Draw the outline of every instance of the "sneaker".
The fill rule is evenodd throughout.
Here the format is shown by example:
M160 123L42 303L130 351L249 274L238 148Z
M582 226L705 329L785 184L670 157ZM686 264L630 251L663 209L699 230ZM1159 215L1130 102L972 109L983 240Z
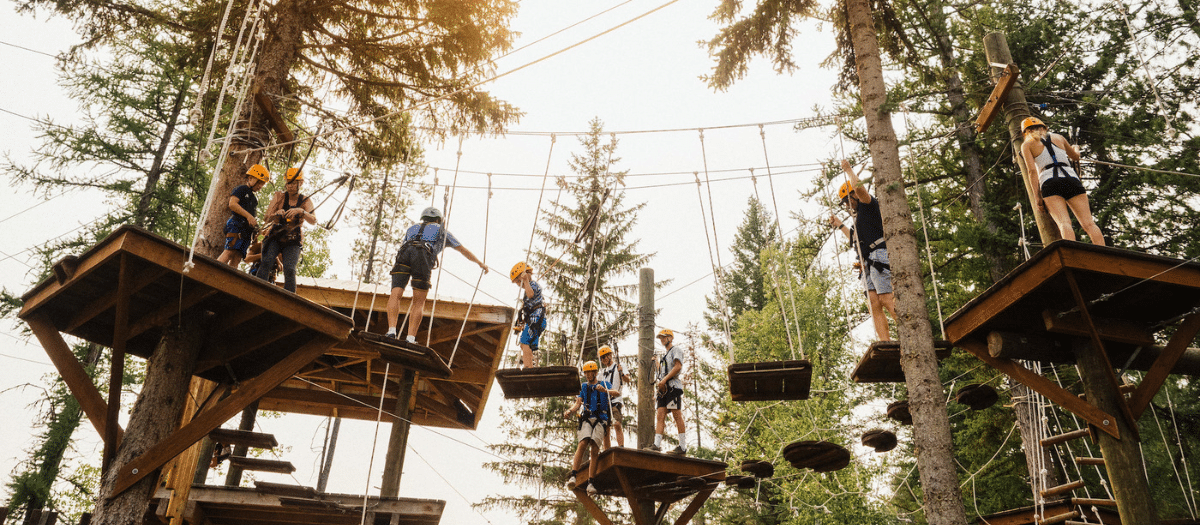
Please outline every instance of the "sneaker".
M406 336L406 342L410 343L411 344L416 344L417 342L416 337L411 335L407 335L409 336Z
M644 447L644 450L659 452L661 451L661 447L657 445L651 444Z
M586 490L587 494L591 496L592 495L596 495L597 491L593 484L590 481L587 485Z
M681 455L679 456L685 455L686 451L682 447L678 446L667 453L675 455Z
M576 477L572 474L565 485L568 490L573 491L576 487L577 483L576 482Z
M398 337L397 333L393 331L390 331L385 334L385 338L396 339Z

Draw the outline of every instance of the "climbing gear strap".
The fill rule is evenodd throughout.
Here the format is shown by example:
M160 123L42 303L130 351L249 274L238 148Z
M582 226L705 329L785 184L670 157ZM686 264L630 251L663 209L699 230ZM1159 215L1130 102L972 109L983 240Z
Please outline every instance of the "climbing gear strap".
M1043 171L1047 168L1052 168L1052 178L1071 177L1065 170L1069 165L1058 160L1054 151L1054 147L1053 143L1049 137L1039 139L1051 157L1052 163L1042 169Z

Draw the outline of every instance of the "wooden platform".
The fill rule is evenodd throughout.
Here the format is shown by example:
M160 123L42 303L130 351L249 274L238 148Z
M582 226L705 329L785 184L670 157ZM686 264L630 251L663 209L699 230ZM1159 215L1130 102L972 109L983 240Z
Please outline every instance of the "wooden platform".
M905 378L900 361L900 341L879 341L871 344L868 350L863 356L851 375L852 379L858 383L889 383L904 382ZM935 351L938 361L951 356L952 345L947 341L934 341Z
M727 370L731 398L735 401L795 400L808 399L810 390L812 367L810 362L806 360L777 361L730 364Z
M297 285L298 295L345 315L353 316L357 330L266 396L259 404L262 409L369 420L375 421L381 390L385 396L384 407L390 411L395 405L401 366L417 370L410 418L416 425L474 430L482 417L515 312L511 307L469 303L442 297L435 306L431 297L424 305L425 316L417 336L419 345L410 345L402 340L384 338L382 334L387 330L386 307L390 290L385 286L327 279L299 278ZM407 310L412 295L409 291L400 303L401 311ZM385 390L383 377L390 363L389 383Z
M253 488L196 485L191 488L190 497L184 516L189 523L202 523L208 525L358 525L362 518L363 499L362 495L318 494L316 499L291 497L267 494ZM368 497L366 524L383 525L435 525L439 523L445 506L445 501L421 499ZM157 517L164 517L171 491L159 488L155 495Z
M1090 506L1076 506L1069 498L1055 501L1047 501L1043 509L1042 517L1049 518L1078 510L1092 523L1098 523L1102 525L1120 525L1121 521L1115 509L1109 509L1102 507L1098 507L1099 513L1093 512ZM998 512L980 517L971 523L977 525L1038 525L1036 509L1032 506ZM1074 521L1083 521L1080 517Z
M495 376L506 398L511 399L557 397L574 396L578 394L583 380L576 368L569 366L550 366L525 369L503 369L496 372Z
M618 447L614 447L599 454L595 478L590 479L600 495L624 497L628 499L635 523L641 525L659 523L672 504L694 495L692 500L675 523L679 525L687 523L713 491L726 477L726 464L721 462ZM573 493L599 523L608 525L612 523L586 492L588 466L585 462L577 476L578 485ZM655 516L643 515L640 504L645 501L659 502Z
M1200 328L1200 263L1069 241L1053 242L945 320L947 339L1015 380L1021 382L1117 438L1116 426L1102 424L1113 417L1013 360L989 355L988 335L1005 332L1063 341L1066 348L1081 341L1102 349L1119 344L1124 336L1112 333L1101 319L1115 320L1125 327L1137 327L1146 335L1173 325L1178 327L1128 402L1126 418L1138 419ZM1102 352L1107 360L1113 356Z

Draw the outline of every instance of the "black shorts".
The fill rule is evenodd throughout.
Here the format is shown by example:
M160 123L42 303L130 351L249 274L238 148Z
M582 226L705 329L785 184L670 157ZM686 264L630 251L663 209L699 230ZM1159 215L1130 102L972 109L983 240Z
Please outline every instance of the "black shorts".
M1086 192L1080 180L1075 177L1068 176L1064 177L1052 177L1041 184L1041 193L1043 198L1054 196L1061 197L1066 200L1073 198Z
M682 401L683 390L679 388L670 387L664 392L659 392L656 397L656 408L665 408L669 410L680 410L682 407L681 399Z
M392 288L405 288L408 284L411 277L413 289L427 290L431 288L430 281L434 264L432 254L420 247L406 246L401 249L396 258L395 264L391 271L392 281Z

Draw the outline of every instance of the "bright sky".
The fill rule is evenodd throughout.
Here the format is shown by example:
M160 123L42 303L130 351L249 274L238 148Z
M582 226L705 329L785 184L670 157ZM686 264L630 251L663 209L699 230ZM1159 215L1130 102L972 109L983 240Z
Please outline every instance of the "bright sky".
M722 263L730 262L728 247L755 187L749 179L753 167L760 195L771 210L771 182L785 232L797 227L791 216L802 211L797 191L815 181L814 164L838 156L838 139L832 127L795 132L788 124L765 125L766 151L774 176L768 181L763 142L756 124L811 117L815 108L830 112L833 73L817 66L833 49L833 34L806 23L795 45L800 72L778 76L764 60L756 61L749 75L726 92L713 92L698 77L707 73L713 62L696 42L710 38L717 30L708 17L716 2L678 2L597 39L487 85L488 90L527 113L505 138L464 138L455 204L450 211L449 228L470 248L498 271L482 280L480 301L508 303L516 294L506 275L528 244L543 173L567 174L569 154L582 151L574 132L585 131L592 117L603 119L607 131L680 130L667 132L620 134L618 170L630 170L626 203L649 202L634 232L642 250L658 253L652 264L657 278L673 280L657 299L658 325L678 330L700 320L706 294L712 290L711 262L703 247L718 245ZM0 57L10 73L0 88L0 148L21 160L37 139L25 117L49 117L61 123L72 122L77 109L55 84L54 59L38 52L56 54L76 40L65 21L14 15L9 4L0 14ZM502 400L496 387L479 432L413 430L401 496L446 500L443 523L517 523L516 518L494 511L482 517L468 505L502 489L498 479L480 465L495 458L483 450L505 438L497 429ZM104 212L98 196L79 190L45 201L19 186L13 194L0 193L0 285L19 294L33 285L28 246L71 232ZM498 62L500 72L512 70L661 6L661 0L586 2L524 0L513 28L522 33L517 47L621 4L606 14ZM12 428L24 428L37 412L29 406L53 369L43 351L7 322L0 333L0 415ZM360 494L369 483L376 494L388 427L379 428L379 448L367 482L373 423L345 421L329 491ZM259 421L289 449L283 455L300 469L291 479L260 478L314 485L324 419L305 416ZM31 432L8 431L0 439L0 473L9 473L32 438ZM453 179L457 139L427 146L429 165L438 167L442 185ZM345 261L356 226L343 221L333 239L334 261ZM450 252L444 267L472 284L478 276L470 263ZM470 298L472 285L449 278L442 280L442 295ZM95 457L95 431L85 423L80 432L88 438L78 454ZM703 196L706 231L693 171L703 180L706 168L712 184ZM345 279L351 274L344 262L335 262L333 273ZM485 189L488 173L493 173L494 196L489 205ZM808 203L803 212L810 219L823 212ZM624 352L634 351L637 343L631 338L620 345ZM524 132L556 132L552 155L549 136ZM552 180L544 197L548 203L556 190ZM487 240L482 226L490 218Z

